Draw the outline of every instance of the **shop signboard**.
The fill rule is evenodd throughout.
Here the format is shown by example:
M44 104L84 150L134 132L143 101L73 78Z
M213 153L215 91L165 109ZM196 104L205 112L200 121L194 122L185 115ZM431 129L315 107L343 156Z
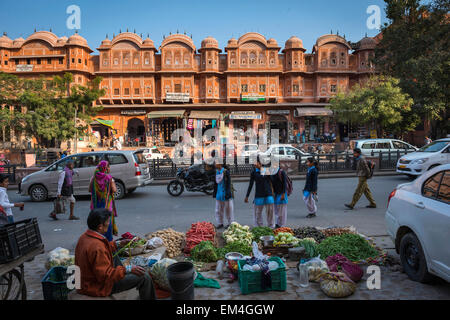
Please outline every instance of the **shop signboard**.
M264 102L266 99L265 95L263 94L242 94L241 97L241 101L252 101L250 102L260 101Z
M121 115L129 115L133 116L138 115L145 115L147 112L144 110L136 110L132 109L134 110L121 110Z
M288 115L290 114L290 110L268 110L267 113L269 115Z
M169 102L189 102L190 100L190 94L188 93L182 93L168 92L167 91L165 100Z
M16 65L16 72L29 72L33 71L33 65L22 65L18 64L20 65Z
M260 113L256 113L253 111L248 112L244 111L242 112L231 112L230 117L231 120L260 120L262 119L262 115Z

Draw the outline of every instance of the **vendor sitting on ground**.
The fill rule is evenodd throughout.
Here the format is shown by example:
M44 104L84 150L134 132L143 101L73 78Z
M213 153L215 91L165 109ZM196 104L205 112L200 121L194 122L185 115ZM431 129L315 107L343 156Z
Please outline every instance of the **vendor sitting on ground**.
M130 266L124 267L117 256L113 259L113 254L118 247L122 247L127 244L130 240L125 240L118 242L113 241L109 242L103 235L107 232L110 222L111 212L104 208L100 209L95 209L91 211L87 220L88 229L79 239L75 251L75 264L80 268L81 278L81 289L77 290L79 294L97 297L104 297L135 288L139 289L139 295L141 300L152 300L156 299L155 292L151 278L144 268L137 266Z

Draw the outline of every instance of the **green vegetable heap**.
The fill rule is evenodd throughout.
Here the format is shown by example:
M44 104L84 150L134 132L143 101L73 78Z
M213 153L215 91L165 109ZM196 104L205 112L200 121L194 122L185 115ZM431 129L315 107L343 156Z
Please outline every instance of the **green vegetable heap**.
M202 241L196 246L195 246L191 252L191 256L195 261L206 262L216 262L218 259L216 251L217 250L212 243L213 242L207 241Z
M305 250L305 251L309 258L313 258L318 256L317 249L317 244L313 238L306 238L300 240L299 245L306 249Z
M329 237L324 240L318 245L317 249L318 255L320 253L321 259L325 259L338 253L343 255L352 261L357 261L371 257L375 257L379 254L377 250L366 240L362 237L356 234L344 234L337 236Z
M274 234L273 230L269 227L254 227L251 231L251 232L253 235L253 241L257 242L258 244L260 241L260 237L265 236L274 236Z
M238 242L233 242L226 245L224 248L220 248L216 250L218 258L220 259L224 259L226 253L233 252L237 252L242 254L245 256L251 256L252 252L252 246L248 245L245 243L237 241Z

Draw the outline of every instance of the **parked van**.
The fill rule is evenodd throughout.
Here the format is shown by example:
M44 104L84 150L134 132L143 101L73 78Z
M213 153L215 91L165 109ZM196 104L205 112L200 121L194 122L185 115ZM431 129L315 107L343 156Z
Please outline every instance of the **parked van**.
M149 168L142 151L105 151L81 153L68 156L54 163L46 168L24 177L19 185L19 193L24 196L29 195L32 201L43 201L57 196L58 177L60 173L64 168L69 160L74 161L74 174L73 179L74 195L89 195L89 185L96 168L100 161L105 160L109 162L111 170L111 174L116 182L117 190L115 197L117 200L123 198L126 194L134 191L139 187L145 186L151 183L153 179L150 176Z
M371 156L373 153L376 157L380 152L384 153L382 158L387 158L389 153L397 153L398 151L402 153L409 153L414 152L418 150L418 148L412 145L400 140L392 139L366 139L362 140L355 140L354 142L355 148L360 148L363 156Z

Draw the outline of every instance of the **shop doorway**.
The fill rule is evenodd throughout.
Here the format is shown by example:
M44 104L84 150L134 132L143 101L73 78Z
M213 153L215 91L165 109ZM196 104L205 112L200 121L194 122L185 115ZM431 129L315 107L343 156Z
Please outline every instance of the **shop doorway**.
M288 139L288 122L286 118L286 117L279 115L275 115L270 117L269 122L270 120L270 131L274 130L278 130L279 134L279 143L283 144L287 143ZM271 137L271 132L270 135Z
M128 141L129 145L131 141L132 142L137 142L141 143L145 142L145 126L143 121L137 118L133 118L128 121L127 131ZM135 140L138 139L138 141Z

